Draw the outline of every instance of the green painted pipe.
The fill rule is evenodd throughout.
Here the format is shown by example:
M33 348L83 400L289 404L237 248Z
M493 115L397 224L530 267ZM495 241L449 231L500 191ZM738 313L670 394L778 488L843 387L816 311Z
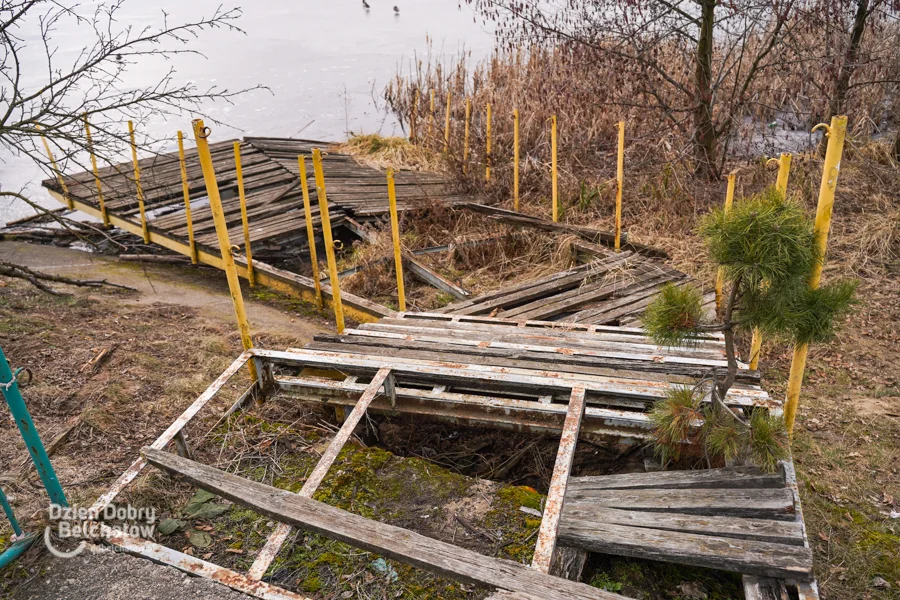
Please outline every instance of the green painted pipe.
M20 391L17 381L1 348L0 349L0 388L14 418L44 485L49 495L51 502L61 506L68 506L67 500L32 420Z

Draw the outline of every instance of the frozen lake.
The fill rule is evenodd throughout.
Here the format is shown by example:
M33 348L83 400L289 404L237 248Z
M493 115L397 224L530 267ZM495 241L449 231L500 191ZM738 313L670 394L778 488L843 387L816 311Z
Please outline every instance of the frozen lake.
M207 56L180 55L168 62L154 61L131 68L127 86L152 85L171 64L177 71L176 83L195 82L200 89L215 85L235 90L263 84L272 91L255 91L236 98L233 105L222 102L202 107L203 112L231 126L212 126L213 141L246 135L307 138L334 141L345 139L348 132L403 135L398 123L381 109L383 88L402 66L404 73L415 56L426 59L430 47L433 57L449 59L467 51L475 61L491 53L493 36L466 5L459 7L457 0L367 0L371 8L365 9L360 0L260 0L243 4L244 16L237 23L247 35L221 29L204 32L191 46ZM213 13L220 0L159 0L152 2L128 1L119 23L136 27L162 23L162 11L168 12L170 23L182 22ZM54 208L59 205L43 192L39 182L46 176L30 159L12 155L0 148L0 186L7 191L23 190L32 198ZM24 26L18 33L31 47L23 56L23 72L38 73L45 59L35 23ZM177 129L189 134L191 114L177 119L161 119L148 125L151 136L170 136L174 150ZM32 214L33 210L22 203L0 198L0 223ZM54 36L62 56L79 51L82 38L73 31L59 31ZM91 11L95 5L83 4L78 10ZM40 77L32 78L29 88L41 83Z

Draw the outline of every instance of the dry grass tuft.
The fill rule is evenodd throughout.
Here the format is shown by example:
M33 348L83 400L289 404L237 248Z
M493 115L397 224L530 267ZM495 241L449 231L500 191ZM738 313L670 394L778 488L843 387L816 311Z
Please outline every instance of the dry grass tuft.
M380 169L391 168L418 171L439 171L442 167L442 162L440 156L434 152L424 147L410 143L407 139L398 137L384 137L377 134L353 135L349 140L336 146L335 151L352 155L361 163L367 166Z

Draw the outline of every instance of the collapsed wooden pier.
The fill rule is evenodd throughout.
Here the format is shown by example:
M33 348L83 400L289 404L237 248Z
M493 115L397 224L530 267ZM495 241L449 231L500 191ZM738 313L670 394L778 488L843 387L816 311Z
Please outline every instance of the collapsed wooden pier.
M641 314L664 285L703 286L665 263L664 252L625 240L621 254L608 250L609 234L484 206L456 193L438 176L425 173L402 173L396 176L400 211L437 202L460 206L506 223L572 235L575 267L474 297L409 256L402 257L415 275L456 297L458 301L434 312L397 312L344 292L343 303L360 326L317 336L307 347L282 351L251 349L242 354L131 466L93 506L98 512L116 498L149 464L277 521L250 569L243 574L134 536L110 531L112 544L262 598L304 598L265 581L266 575L296 527L452 578L490 588L497 599L616 599L620 596L576 582L588 550L741 572L748 598L786 597L788 587L802 600L818 598L792 464L773 476L746 469L630 474L599 478L569 477L578 440L629 447L646 442L652 428L648 410L670 390L694 385L728 364L721 334L699 335L689 347L666 348L656 345L638 326ZM311 499L361 419L370 412L560 437L559 448L530 566L498 560L331 507ZM297 494L231 475L191 460L182 431L237 372L252 361L257 377L225 415L231 415L275 395L334 407L344 422ZM197 153L188 152L182 178L180 157L173 153L141 160L143 210L129 164L102 170L43 182L62 203L201 262L223 269ZM309 155L316 143L302 140L246 137L240 144L251 250L303 245L307 238L302 191L317 192L314 181L301 179L296 157ZM383 173L358 165L350 156L328 153L323 168L328 178L329 222L369 240L367 224L389 210ZM246 254L232 140L210 146L231 243ZM781 404L762 389L758 372L742 363L724 403L745 414L757 408L780 414ZM255 260L257 282L313 300L314 280ZM239 275L249 277L247 257L235 256ZM704 309L714 311L714 296L705 294ZM321 214L312 211L312 225L321 225ZM330 300L332 290L322 282L323 295ZM173 442L181 457L165 451Z

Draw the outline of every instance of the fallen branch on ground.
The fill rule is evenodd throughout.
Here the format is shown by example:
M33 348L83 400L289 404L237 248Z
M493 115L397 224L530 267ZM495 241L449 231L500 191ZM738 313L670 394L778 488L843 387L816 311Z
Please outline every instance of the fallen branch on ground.
M22 266L0 260L0 276L23 279L29 282L40 290L55 296L65 296L70 294L56 290L45 283L47 281L82 287L89 287L98 288L104 286L113 287L137 292L136 288L101 280L82 280L44 273Z

